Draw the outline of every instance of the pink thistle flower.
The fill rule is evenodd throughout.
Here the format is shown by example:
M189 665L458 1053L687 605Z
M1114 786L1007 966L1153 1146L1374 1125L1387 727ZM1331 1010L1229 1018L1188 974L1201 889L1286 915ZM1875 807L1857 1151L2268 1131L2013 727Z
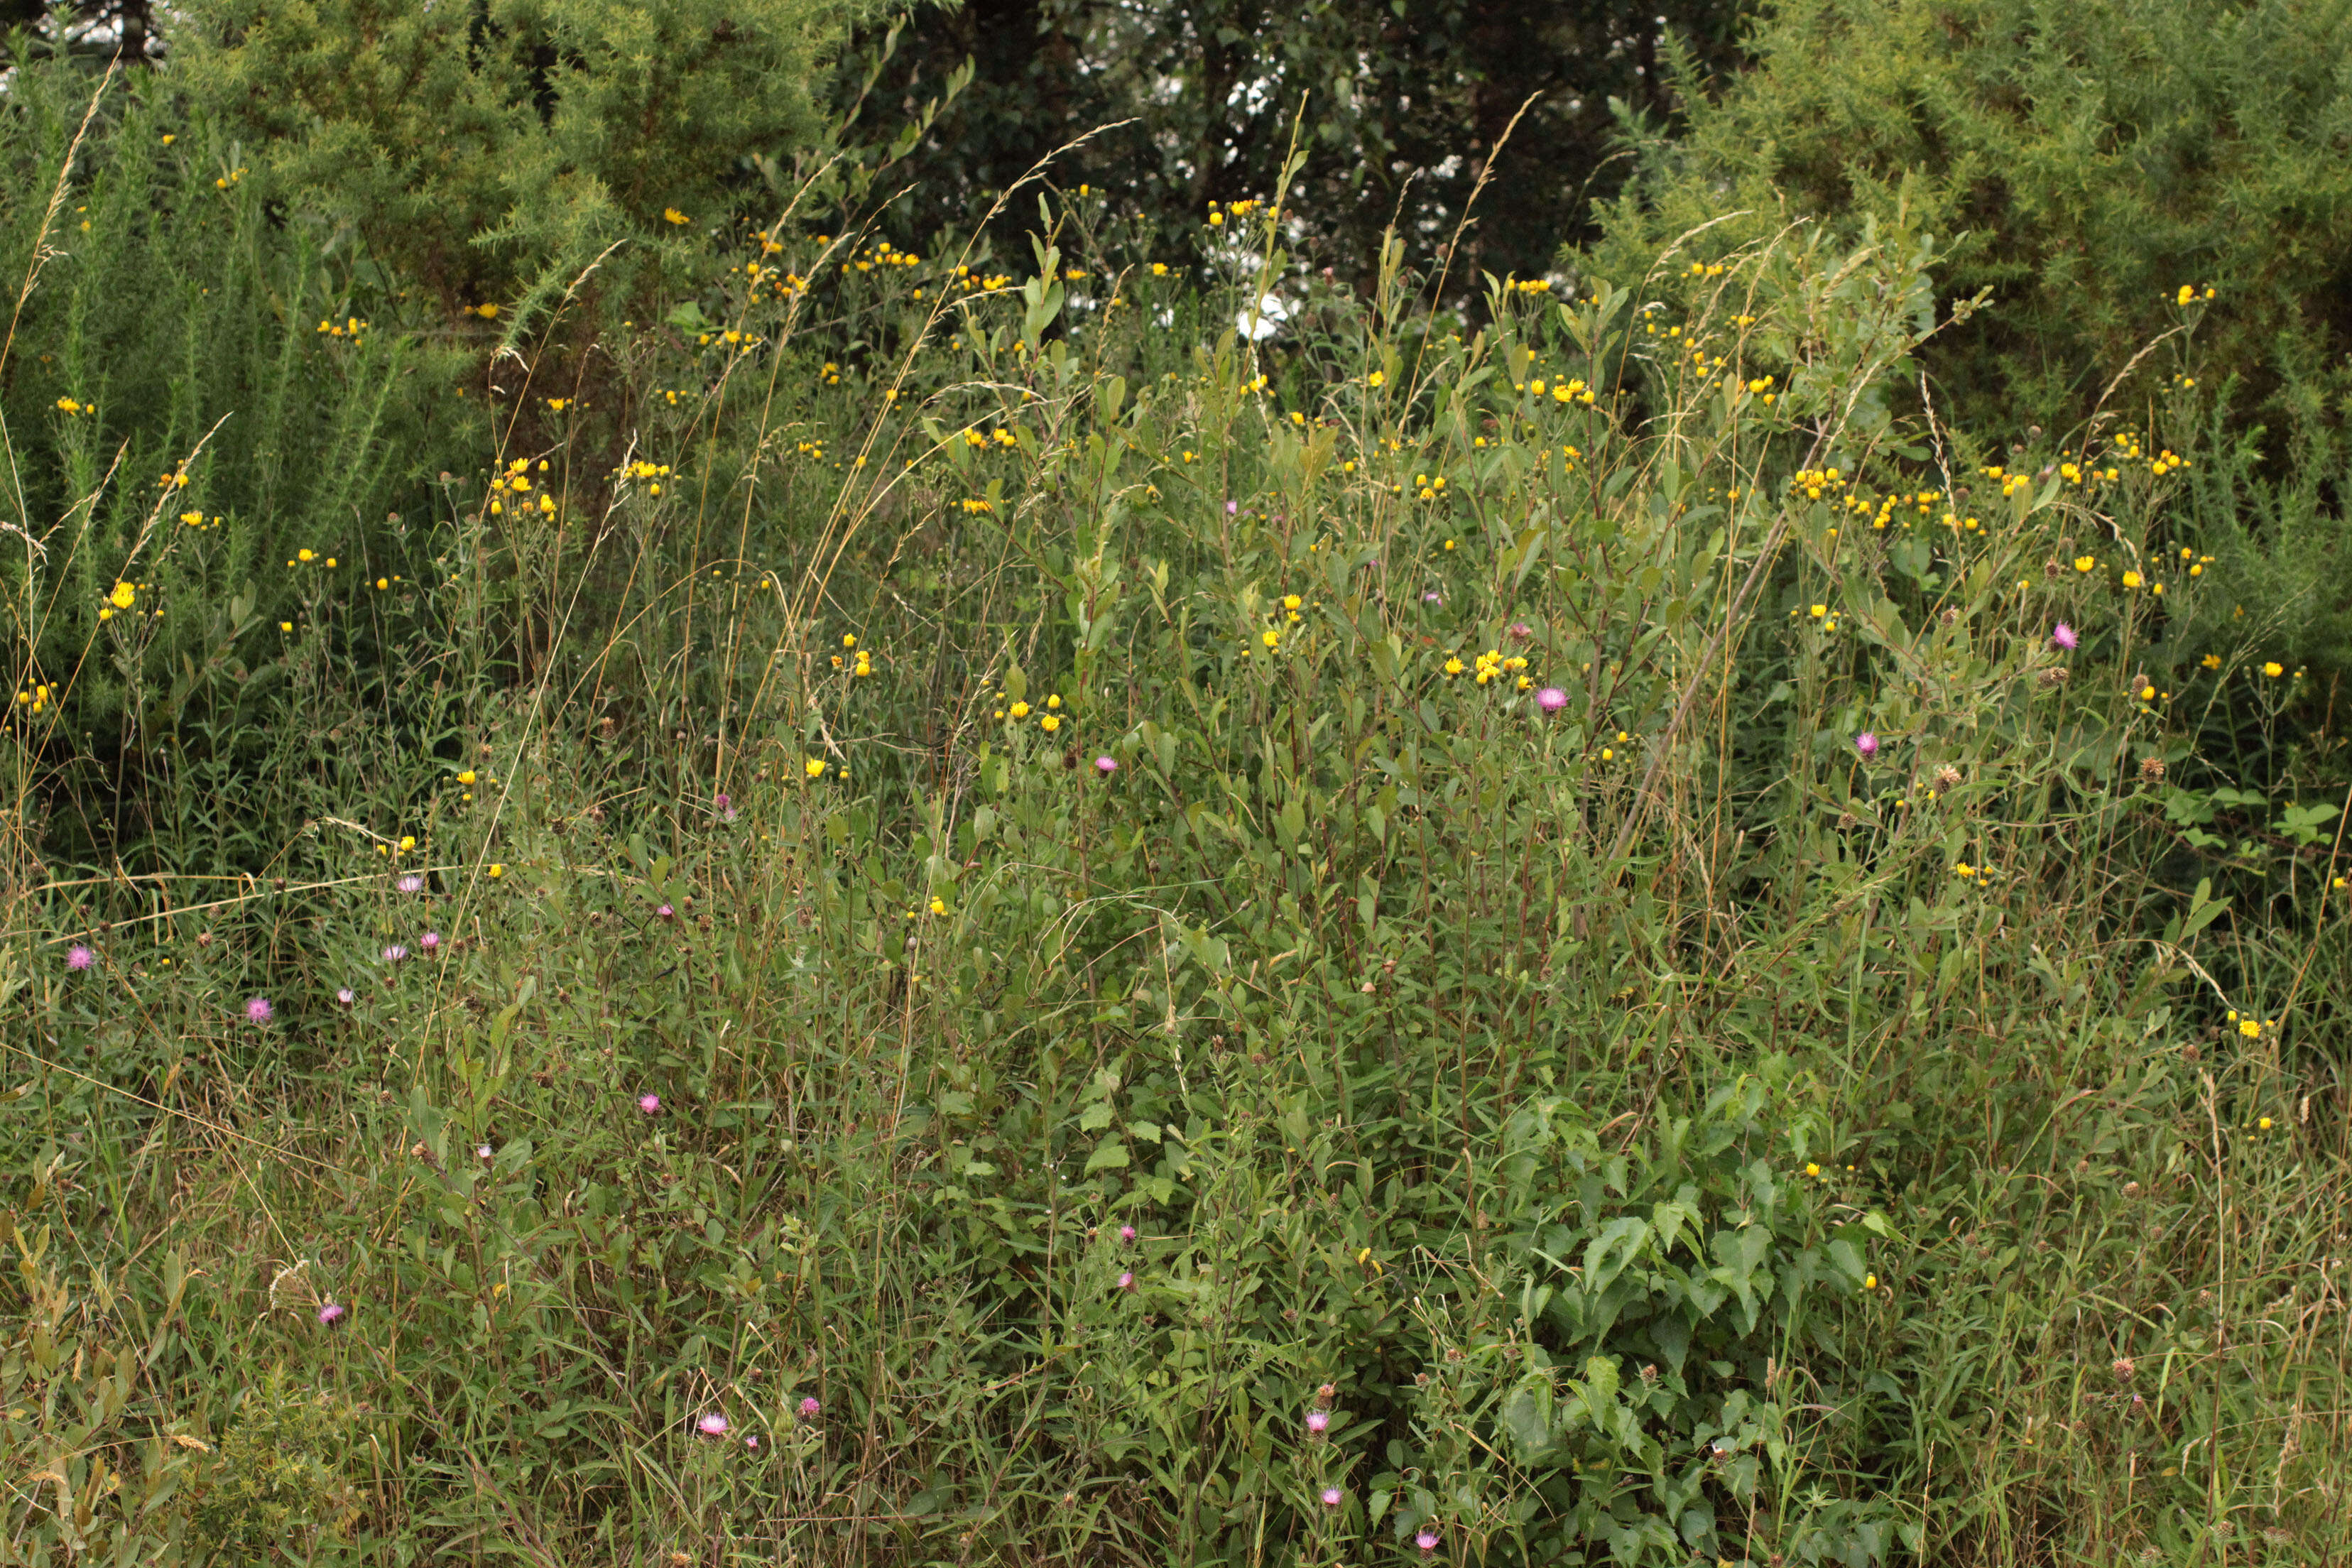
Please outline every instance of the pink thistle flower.
M705 1436L721 1436L728 1431L728 1421L724 1415L715 1412L703 1414L696 1423L697 1430Z
M1132 1292L1136 1289L1135 1278L1131 1271L1122 1271L1118 1277L1118 1287L1122 1291Z
M1101 755L1097 758L1094 765L1099 774L1107 777L1117 771L1119 765L1115 759L1108 755Z
M1433 1553L1439 1542L1439 1537L1433 1530L1424 1527L1415 1535L1415 1543L1425 1555Z
M1531 629L1525 622L1513 622L1508 628L1508 634L1516 640L1524 642L1531 637Z
M94 962L93 951L85 945L76 944L68 948L65 962L69 970L79 972L89 969Z
M715 809L722 820L731 823L736 820L738 814L732 806L730 795L725 792L719 792L715 797Z
M673 919L675 912L672 907L667 902L658 906L656 912L658 918L667 921Z
M332 1328L346 1315L347 1309L330 1298L322 1301L316 1312L317 1321L322 1327Z
M798 1412L801 1418L804 1420L814 1420L820 1413L821 1408L820 1402L814 1396L805 1396L799 1404Z
M1555 687L1543 687L1535 693L1538 705L1544 712L1550 713L1556 712L1567 706L1568 697L1564 689Z
M1422 596L1422 603L1434 605L1442 605L1444 601L1441 594L1433 590L1425 592Z
M640 1112L648 1116L657 1114L661 1109L661 1102L657 1094L650 1092L639 1096L635 1103Z
M494 1150L491 1144L486 1142L478 1145L475 1152L478 1158L485 1162L490 1162L494 1157Z
M1228 516L1234 515L1238 512L1237 501L1229 499L1225 503L1225 510Z
M749 1449L757 1450L760 1446L759 1438L755 1434L745 1436L745 1445Z
M410 874L400 877L395 883L397 890L404 894L415 894L423 889L425 884L422 875Z
M1340 1489L1335 1486L1328 1486L1320 1492L1320 1500L1325 1508L1338 1508L1343 1500L1343 1493Z
M354 1005L356 998L355 991L349 987L340 988L337 994L337 1000L340 1005L347 1008Z
M1326 1411L1318 1409L1308 1412L1304 1421L1307 1430L1312 1436L1320 1436L1328 1431L1330 1422L1330 1415Z
M2063 650L2074 650L2078 645L2078 635L2068 623L2062 621L2054 625L2050 638L2051 644Z
M429 956L436 952L441 944L441 939L437 932L427 931L420 939L420 947L425 953Z
M1853 742L1854 750L1864 759L1874 757L1880 749L1879 738L1872 731L1864 731L1857 735Z
M1124 1244L1132 1244L1137 1238L1137 1229L1131 1225L1121 1225L1118 1231L1119 1239Z
M405 960L408 956L408 951L404 945L395 943L386 946L383 951L383 959L389 963L397 963Z
M249 1022L257 1025L269 1023L274 1015L274 1009L268 999L257 996L248 1000L245 1006L245 1016Z

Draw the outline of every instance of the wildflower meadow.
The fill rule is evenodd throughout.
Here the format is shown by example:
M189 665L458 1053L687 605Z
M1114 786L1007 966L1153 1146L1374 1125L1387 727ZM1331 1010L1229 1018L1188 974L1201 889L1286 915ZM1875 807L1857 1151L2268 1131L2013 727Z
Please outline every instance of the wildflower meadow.
M13 311L0 352L0 1564L1615 1564L1629 1568L2352 1563L2352 1136L2340 406L2253 249L2134 248L2130 287L2036 271L2032 320L2077 333L2024 370L1999 268L1948 195L1812 212L1694 172L1736 110L1624 127L1641 170L1536 272L1480 264L1479 214L1519 200L1497 159L1354 251L1314 95L1268 111L1263 177L1191 203L1180 233L1084 135L959 195L938 166L977 156L970 64L879 102L912 19L787 0L417 9L200 2L145 63L20 31L0 100L0 272ZM1771 20L1759 73L1802 61L1795 4Z

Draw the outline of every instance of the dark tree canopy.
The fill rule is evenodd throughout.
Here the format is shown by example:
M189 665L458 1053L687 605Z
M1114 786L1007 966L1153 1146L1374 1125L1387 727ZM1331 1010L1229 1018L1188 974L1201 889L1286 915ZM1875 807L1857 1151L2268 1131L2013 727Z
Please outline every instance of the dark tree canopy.
M1103 189L1111 213L1134 224L1137 237L1171 263L1194 256L1207 203L1271 196L1297 122L1306 162L1289 203L1307 232L1307 258L1360 279L1376 267L1379 236L1393 217L1416 256L1427 257L1454 231L1473 188L1495 163L1461 261L1472 268L1531 275L1545 271L1561 241L1585 235L1591 197L1616 188L1612 98L1659 118L1671 108L1658 63L1664 34L1679 36L1704 69L1735 62L1741 19L1730 0L1591 0L1544 7L1477 0L1405 5L1322 0L1285 7L1253 0L1186 0L1156 7L1085 0L975 0L914 18L867 98L864 114L885 130L968 57L976 79L907 163L895 184L909 187L891 223L914 235L966 220L1040 159L1084 133L1118 122L1055 164L1055 184ZM1013 231L1034 221L1034 204L1010 215ZM1536 100L1505 142L1513 116L1528 99ZM845 102L860 84L856 72L844 79Z

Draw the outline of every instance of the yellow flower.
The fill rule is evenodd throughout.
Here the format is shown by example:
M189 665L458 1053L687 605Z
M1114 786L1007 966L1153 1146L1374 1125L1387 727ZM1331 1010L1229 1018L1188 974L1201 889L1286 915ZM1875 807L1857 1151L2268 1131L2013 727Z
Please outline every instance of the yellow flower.
M457 774L457 781L462 784L471 786L477 780L477 773L471 769L462 771Z
M1812 618L1819 619L1823 618L1826 614L1826 605L1822 604L1813 604L1809 606L1809 614Z
M1058 710L1061 706L1061 700L1057 694L1049 694L1046 704L1048 710Z
M2241 1021L2238 1026L2238 1031L2244 1038L2258 1038L2262 1032L2262 1026L2257 1020L2247 1018Z
M2095 569L2096 563L2094 557L2087 555L2074 557L2074 564L2078 573L2087 574Z
M684 226L691 221L688 216L674 206L665 207L663 215L665 220L673 226Z
M2266 661L2263 667L2264 675L2274 679L2280 677L2284 674L2284 667L2276 661Z
M823 776L826 765L821 758L810 757L804 763L804 772L807 778L814 779Z
M1279 633L1276 630L1270 628L1262 634L1260 639L1264 646L1269 649L1275 648L1278 646L1279 638Z
M1041 728L1045 732L1051 733L1058 729L1062 721L1059 715L1050 713L1041 718Z
M1384 372L1378 370L1374 370L1367 376L1367 384L1371 387L1376 388L1382 386L1385 381Z
M2138 572L2126 570L2122 575L2122 584L2127 589L2137 588L2140 584L2142 580Z
M127 609L132 606L135 599L135 590L131 584L118 580L108 598L116 608Z
M1011 706L1009 710L1011 715L1015 721L1025 718L1031 710L1029 705L1024 701L1015 701Z
M1864 1290L1874 1290L1877 1287L1877 1282L1874 1273L1865 1275L1864 1285Z
M1459 675L1465 668L1463 662L1456 657L1448 658L1444 667L1444 673L1450 676Z
M2265 1116L2259 1119L2258 1123L2258 1130L2268 1132L2273 1125L2271 1118Z
M1974 877L1977 873L1977 868L1965 862L1956 863L1953 868L1955 874L1965 879Z
M1818 1163L1809 1162L1805 1168L1805 1174L1809 1177L1818 1177L1820 1173L1820 1167Z
M488 868L488 875L493 879L502 878L505 868L502 863L491 863Z
M1285 595L1282 601L1283 607L1288 611L1296 611L1301 608L1302 600L1300 595L1294 594Z
M931 913L935 915L944 915L947 911L947 906L943 899L939 897L935 897L930 900L929 907Z

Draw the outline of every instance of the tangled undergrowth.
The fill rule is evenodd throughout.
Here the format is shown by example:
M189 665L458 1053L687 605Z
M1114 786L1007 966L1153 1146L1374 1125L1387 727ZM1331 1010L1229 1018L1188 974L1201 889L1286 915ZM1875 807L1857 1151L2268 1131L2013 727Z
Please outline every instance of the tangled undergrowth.
M8 370L19 486L9 563L6 1226L19 1254L0 1364L0 1561L842 1563L2326 1563L2346 1546L2345 863L2323 777L2333 702L2200 532L2199 487L2235 483L2183 362L2151 369L2068 434L1957 432L1910 408L1913 351L1939 326L1928 237L1892 231L1849 248L1806 226L1721 253L1687 236L1646 277L1486 280L1484 320L1453 317L1396 246L1370 299L1293 277L1276 194L1205 215L1232 242L1220 289L1096 248L1086 195L1047 192L1032 257L921 253L793 219L712 233L724 266L626 320L459 321L317 250L264 251L265 217L224 174L182 206L148 203L161 132L141 107L92 154L100 249L50 258ZM293 462L250 428L247 386L349 441ZM133 268L176 269L175 305L109 325L96 305ZM133 330L218 356L111 357Z

